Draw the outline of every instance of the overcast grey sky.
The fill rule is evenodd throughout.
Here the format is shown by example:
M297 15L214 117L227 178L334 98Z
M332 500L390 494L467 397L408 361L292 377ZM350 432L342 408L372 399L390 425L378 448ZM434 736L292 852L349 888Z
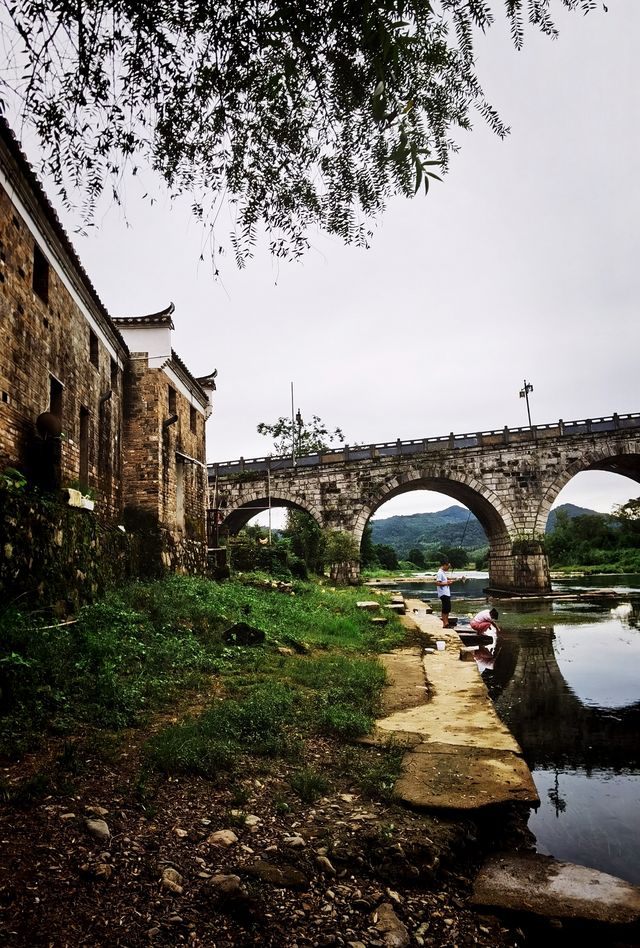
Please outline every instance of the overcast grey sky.
M517 396L525 378L535 385L530 404L534 423L639 411L638 342L640 185L638 176L640 84L638 80L639 0L610 0L609 9L586 16L555 12L561 35L555 43L529 30L523 52L514 52L502 21L477 45L479 73L489 99L512 129L509 139L500 142L478 119L474 131L460 134L461 148L442 184L434 183L427 198L395 201L379 224L370 250L353 249L318 234L303 264L275 264L263 252L241 272L230 257L223 261L222 282L214 282L201 231L184 204L141 202L136 178L126 186L126 213L111 207L88 237L73 240L102 300L113 315L146 314L176 303L174 347L196 376L218 368L218 393L208 432L208 459L222 460L268 454L270 443L256 433L256 424L290 412L290 381L303 416L320 415L331 427L342 426L348 441L361 443L526 425L525 402ZM594 472L574 479L558 499L604 510L639 493L633 481ZM451 503L447 497L410 493L379 510L379 515L441 508ZM62 215L70 234L77 221Z

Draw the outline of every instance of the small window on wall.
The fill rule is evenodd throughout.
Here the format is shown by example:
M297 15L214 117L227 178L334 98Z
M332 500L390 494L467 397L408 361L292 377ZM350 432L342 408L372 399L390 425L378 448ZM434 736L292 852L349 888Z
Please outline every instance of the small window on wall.
M63 389L63 386L55 377L51 376L50 377L49 412L61 419L62 415Z
M111 358L110 363L110 381L111 387L113 391L118 391L118 385L119 377L118 366L117 361Z
M172 386L168 386L168 410L171 415L176 414L177 404L177 395L176 391Z
M90 361L93 366L99 369L99 344L97 335L89 328L89 339Z
M88 486L89 462L89 423L90 415L89 410L83 406L80 408L79 427L79 451L80 457L79 478L82 488L86 490Z
M192 433L197 434L197 411L194 406L190 406L190 429Z
M33 275L33 290L40 298L44 303L48 303L49 283L49 264L38 246L34 244Z

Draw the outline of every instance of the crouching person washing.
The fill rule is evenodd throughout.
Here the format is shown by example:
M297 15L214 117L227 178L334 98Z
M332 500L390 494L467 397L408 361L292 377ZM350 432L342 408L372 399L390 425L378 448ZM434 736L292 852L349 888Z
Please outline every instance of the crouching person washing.
M501 631L496 621L499 616L499 612L494 608L479 611L470 622L471 628L476 632L481 633L485 633L492 628L498 633Z

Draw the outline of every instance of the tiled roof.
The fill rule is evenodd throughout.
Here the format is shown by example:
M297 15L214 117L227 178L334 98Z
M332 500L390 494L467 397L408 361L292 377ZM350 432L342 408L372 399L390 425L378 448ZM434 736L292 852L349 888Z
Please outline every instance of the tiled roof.
M208 397L201 384L201 380L195 378L173 348L171 351L172 361L175 367L186 377L185 380L190 386L193 386L195 392L200 396L200 400L205 408L209 402Z
M218 369L214 369L212 372L205 376L197 377L196 381L197 381L205 388L210 388L216 390L217 387L215 381Z
M0 113L0 139L17 165L21 175L70 261L76 273L100 315L106 320L111 331L124 350L128 351L126 344L98 295L81 262L77 253L43 187L23 151L20 143L5 118Z
M154 326L166 326L172 330L175 328L171 317L176 309L172 301L165 309L153 314L137 316L123 317L113 317L113 323L117 326L127 327Z

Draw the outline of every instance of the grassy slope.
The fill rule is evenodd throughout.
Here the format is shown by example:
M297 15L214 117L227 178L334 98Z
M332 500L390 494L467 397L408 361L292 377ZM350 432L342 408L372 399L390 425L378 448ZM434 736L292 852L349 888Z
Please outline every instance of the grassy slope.
M58 624L9 609L0 616L0 751L15 756L34 745L43 733L72 734L85 726L112 729L141 722L148 713L166 706L190 689L203 688L215 697L200 717L166 729L149 747L149 760L162 770L193 770L210 775L230 766L240 747L262 754L288 754L300 751L306 734L333 733L350 736L367 732L385 678L374 654L401 640L403 632L394 615L381 633L355 604L362 593L354 589L334 590L312 583L297 583L289 590L279 591L257 577L221 583L177 575L161 582L133 584L82 610L73 624ZM222 633L239 620L265 631L265 644L255 647L225 646Z

